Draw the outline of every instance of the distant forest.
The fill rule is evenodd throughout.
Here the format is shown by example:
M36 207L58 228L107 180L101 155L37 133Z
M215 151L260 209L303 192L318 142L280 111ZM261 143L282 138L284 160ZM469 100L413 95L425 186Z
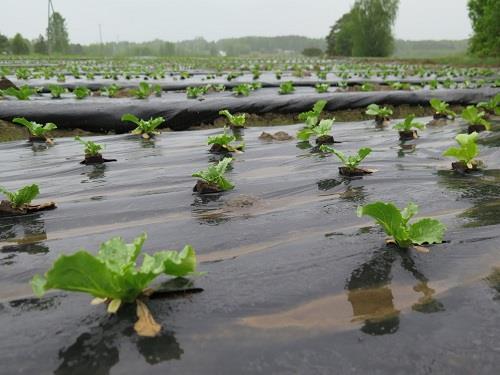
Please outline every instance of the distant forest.
M209 42L202 38L174 43L157 40L142 43L120 42L105 43L104 45L92 44L87 46L73 45L73 49L78 48L73 53L84 55L141 56L215 56L221 54L230 56L285 54L299 54L307 48L319 48L324 51L326 50L326 40L321 38L316 39L299 36L280 36L278 37L248 37L221 39L215 42ZM424 57L436 57L457 55L466 53L468 45L468 40L452 41L448 40L436 41L413 41L395 40L395 50L393 56L401 58Z

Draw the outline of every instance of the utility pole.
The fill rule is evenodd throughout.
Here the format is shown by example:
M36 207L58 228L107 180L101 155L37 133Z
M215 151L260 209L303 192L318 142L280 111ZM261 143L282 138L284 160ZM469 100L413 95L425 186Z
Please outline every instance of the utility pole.
M52 39L50 27L51 20L51 16L52 16L54 12L54 8L52 2L52 0L48 0L48 15L47 34L47 52L49 56L51 53L51 41Z

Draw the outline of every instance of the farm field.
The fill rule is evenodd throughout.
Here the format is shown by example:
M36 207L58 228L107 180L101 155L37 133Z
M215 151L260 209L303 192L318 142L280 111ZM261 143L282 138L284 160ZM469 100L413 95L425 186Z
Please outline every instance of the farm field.
M16 89L4 88L0 100L0 118L8 130L17 129L17 139L0 143L0 185L9 192L36 184L40 191L34 203L55 202L56 207L10 205L0 218L0 320L4 337L0 349L3 373L109 374L163 373L327 373L333 362L339 373L372 371L411 373L416 368L457 374L490 373L500 365L498 350L500 299L500 158L499 77L497 68L466 68L312 60L290 61L195 59L187 62L126 60L109 66L100 61L2 61L1 73ZM118 299L117 314L106 314L106 307L90 305L91 296L70 291L88 289L101 298L101 289L111 288L91 266L76 277L69 264L55 262L83 248L94 257L101 244L119 235L129 244L142 233L148 233L142 252L152 255L158 250L181 249L188 243L196 251L165 255L162 272L178 278L160 277L150 284L156 292L128 299L118 288L106 302L108 311ZM151 335L136 326L135 298L145 304L161 329ZM368 212L372 203L392 202L402 210L410 201L419 206L419 212L384 211L382 216ZM414 238L405 232L422 218L433 218ZM107 255L101 246L102 263L116 272L112 262L125 262L117 255ZM353 111L355 119L346 121L332 119L340 111ZM57 264L61 273L36 280ZM36 124L55 123L57 129L36 130ZM108 244L108 250L130 251L125 246ZM266 125L266 119L275 114L279 120ZM357 162L345 158L359 154ZM146 331L157 326L148 322ZM209 167L219 165L217 174Z

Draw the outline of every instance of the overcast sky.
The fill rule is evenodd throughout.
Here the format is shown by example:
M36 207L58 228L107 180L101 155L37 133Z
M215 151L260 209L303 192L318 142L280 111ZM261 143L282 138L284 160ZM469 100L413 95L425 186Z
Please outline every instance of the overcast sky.
M349 10L355 0L52 0L56 11L60 12L66 18L71 41L75 43L91 43L99 40L98 24L102 24L103 40L108 41L124 40L135 41L151 40L156 38L173 41L183 40L201 36L208 40L214 40L227 37L249 36L302 35L312 37L323 37L327 35L330 26L343 14ZM401 0L399 13L395 28L396 38L415 40L428 39L464 39L471 35L471 26L467 15L466 0ZM34 38L45 31L47 20L47 0L0 0L1 17L0 32L11 37L18 31L28 38Z

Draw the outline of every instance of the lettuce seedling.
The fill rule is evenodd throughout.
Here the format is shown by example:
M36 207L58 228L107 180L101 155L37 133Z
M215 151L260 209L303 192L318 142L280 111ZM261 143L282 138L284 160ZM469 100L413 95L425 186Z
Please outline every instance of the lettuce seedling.
M377 202L358 207L357 212L358 218L366 215L371 217L383 228L387 235L391 236L399 248L406 249L413 245L421 245L425 243L431 244L443 242L443 238L446 228L442 223L435 219L427 218L422 219L410 225L409 221L418 211L418 206L413 203L409 203L406 208L400 211L394 204L383 202Z
M120 89L120 87L119 86L115 84L111 84L111 85L106 87L101 90L101 95L106 96L110 98L112 98L116 96Z
M393 127L395 129L399 131L402 138L404 137L406 138L405 134L406 135L411 133L412 134L412 138L416 138L416 130L413 129L421 129L419 130L425 129L425 125L419 122L414 121L416 115L412 114L406 117L404 121L397 124Z
M160 332L161 328L153 319L142 300L151 294L150 284L158 277L162 275L177 277L184 277L196 271L196 255L194 250L190 245L186 245L181 252L170 250L157 252L152 255L144 254L142 264L138 267L137 262L147 236L144 232L130 244L125 243L121 237L115 237L101 244L96 256L83 249L71 255L63 255L58 258L44 276L36 275L31 280L32 289L36 296L41 297L49 291L55 289L67 291L86 293L94 297L92 304L107 303L107 313L116 313L124 303L137 303L139 320L134 327L139 335L154 336ZM148 324L141 312L141 308L147 311L147 318L151 319Z
M35 184L26 186L20 189L15 192L11 192L0 186L0 193L6 196L12 207L17 209L30 204L40 193L38 185Z
M320 145L320 151L326 153L331 153L337 156L344 165L348 172L353 172L357 169L359 165L372 151L372 149L367 147L362 148L358 151L357 155L352 156L348 156L341 152L327 145Z
M233 159L231 158L225 158L218 163L219 164L209 166L206 170L199 171L192 174L192 177L196 177L200 179L208 184L216 187L223 191L231 190L235 186L229 180L224 177L227 168Z
M435 98L434 98L430 100L430 104L431 106L434 110L434 117L437 118L446 118L451 117L449 118L453 119L456 117L456 113L450 110L449 108L449 104L445 102Z
M243 128L246 122L246 115L245 113L239 114L234 114L236 115L231 114L228 110L221 110L220 112L219 110L219 115L222 115L226 117L229 121L231 125L232 126L236 128Z
M31 74L30 70L26 68L18 68L15 73L17 79L20 80L27 80L30 78Z
M138 88L134 89L130 91L132 95L136 97L138 99L145 99L149 97L153 92L153 90L152 85L151 85L146 82L140 82Z
M275 72L275 76L276 80L281 80L283 73L281 70L276 70Z
M37 138L44 139L49 142L49 138L47 137L47 133L58 128L54 123L46 123L45 125L39 124L35 122L29 121L24 118L17 118L17 117L12 120L12 122L25 126L29 131L33 138Z
M301 141L309 141L310 136L315 136L319 138L330 136L331 129L335 120L334 118L328 119L321 120L317 126L311 127L306 127L302 129L297 132L297 138Z
M317 93L327 93L330 87L330 84L326 83L318 83L315 85L315 89Z
M500 93L488 101L484 102L477 103L477 107L484 110L488 113L493 114L500 116Z
M233 93L237 96L249 96L250 93L253 89L252 85L248 84L239 84L232 89Z
M75 136L77 137L73 138L84 146L84 153L86 158L89 157L96 157L100 155L102 150L104 149L104 146L91 141L86 141L82 140L79 136Z
M240 152L244 149L245 145L244 143L239 145L235 146L230 145L230 143L235 141L236 137L227 133L227 129L225 126L224 129L223 134L213 136L209 136L207 142L208 145L212 145L211 152L216 153Z
M87 87L81 86L77 87L73 90L73 94L76 96L76 99L80 100L85 98L90 95L91 92Z
M24 85L19 88L10 87L4 90L2 90L2 94L6 96L11 96L15 97L19 100L27 100L31 97L30 96L36 93L36 91L30 87L26 85Z
M484 129L489 130L491 129L491 125L485 118L485 111L480 111L474 106L469 106L462 111L461 117L468 122L469 125L475 127L484 127Z
M384 123L384 121L389 121L391 116L393 115L393 110L387 107L380 107L379 105L375 104L370 104L367 108L366 112L365 113L370 116L374 116L377 123L380 124Z
M146 139L148 139L160 133L156 131L156 128L166 121L163 117L150 118L149 120L140 119L132 114L124 114L121 119L121 121L128 121L133 123L138 126L130 133L140 135Z
M280 95L284 95L291 94L295 91L295 88L292 81L288 81L280 84L279 93Z
M52 99L60 99L62 94L66 92L66 89L63 87L59 85L52 84L48 86L48 88L51 94Z
M368 91L373 91L374 89L374 85L370 83L363 83L361 87L361 91L367 92Z
M195 99L203 95L207 92L207 88L202 86L198 86L200 87L188 87L186 88L186 92L187 98L191 99Z
M459 163L466 166L466 169L473 170L477 169L481 165L481 161L474 159L479 155L479 151L477 143L478 136L479 136L477 132L474 132L470 134L460 134L455 137L455 139L459 145L459 147L452 147L446 150L443 154L443 156L452 157L458 160Z
M306 127L312 127L316 126L319 122L319 118L323 110L327 103L327 101L323 100L318 100L314 105L312 110L310 111L305 112L301 113L298 117L300 121L304 122L306 125Z

